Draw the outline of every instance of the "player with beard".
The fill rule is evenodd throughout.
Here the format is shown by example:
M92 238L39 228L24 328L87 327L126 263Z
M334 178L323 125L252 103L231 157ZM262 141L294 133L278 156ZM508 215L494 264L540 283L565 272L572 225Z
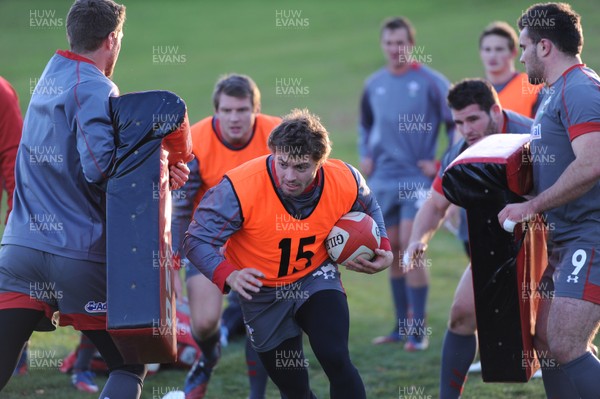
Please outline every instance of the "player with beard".
M416 216L407 251L408 258L411 262L411 266L420 264L424 267L424 254L431 239L443 221L451 204L444 196L441 183L444 170L460 153L486 136L498 133L529 133L532 120L515 112L502 109L497 94L489 82L479 79L467 79L455 84L449 91L448 102L457 128L463 138L448 151L442 160L442 166L432 185L431 196L419 210ZM470 264L465 270L456 290L450 313L450 318L444 340L442 352L440 387L440 399L458 398L462 393L468 369L475 356L477 348L475 310L472 275Z
M598 255L600 236L600 159L597 152L600 147L600 76L582 63L581 54L584 40L580 16L566 3L540 3L530 7L519 18L521 57L531 84L545 84L545 96L533 122L530 146L533 157L533 198L518 204L509 204L497 215L501 226L506 220L521 222L541 212L549 226L548 243L548 264L540 285L553 287L550 301L541 301L538 309L534 344L541 364L545 389L548 397L572 398L599 398L600 361L592 352L589 345L597 333L600 320L600 259ZM549 157L535 157L543 153Z

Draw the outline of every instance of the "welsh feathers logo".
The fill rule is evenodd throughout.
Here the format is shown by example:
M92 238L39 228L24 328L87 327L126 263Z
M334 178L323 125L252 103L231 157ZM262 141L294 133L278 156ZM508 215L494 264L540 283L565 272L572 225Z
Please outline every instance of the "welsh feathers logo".
M91 313L105 313L107 310L107 306L106 302L102 302L90 301L85 305L84 309L85 307L86 312Z
M409 96L411 97L415 97L420 88L420 87L419 83L415 81L411 81L408 85Z
M553 96L550 94L547 98L542 105L541 110L537 113L541 113L540 114L541 117L545 112L547 107L552 99Z

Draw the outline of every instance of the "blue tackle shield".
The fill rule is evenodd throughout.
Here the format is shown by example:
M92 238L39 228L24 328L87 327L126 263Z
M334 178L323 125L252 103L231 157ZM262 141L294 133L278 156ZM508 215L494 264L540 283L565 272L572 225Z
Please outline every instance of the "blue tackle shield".
M165 91L151 91L127 94L109 99L115 133L116 147L115 161L107 185L107 328L127 363L168 363L176 360L177 348L173 278L175 272L171 246L171 195L169 187L169 166L187 157L191 152L191 142L185 102L175 94Z

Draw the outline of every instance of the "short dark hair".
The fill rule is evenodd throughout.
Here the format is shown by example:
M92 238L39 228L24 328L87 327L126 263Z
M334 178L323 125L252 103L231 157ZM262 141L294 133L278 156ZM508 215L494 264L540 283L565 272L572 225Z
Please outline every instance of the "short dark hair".
M514 29L507 23L503 21L494 21L487 26L481 34L479 40L479 47L481 47L482 42L484 38L490 35L495 35L503 37L507 39L508 41L509 50L512 52L517 48L518 37Z
M500 103L498 97L497 92L489 82L485 80L477 78L465 79L458 82L451 87L447 97L447 101L450 108L456 110L461 110L472 104L477 104L484 112L489 113L493 105Z
M325 161L328 157L331 151L331 142L327 131L320 121L319 117L311 113L306 109L293 109L290 113L284 116L282 121L271 133L268 140L268 146L272 153L283 152L301 156L308 155L319 164Z
M98 49L111 32L118 31L122 31L126 16L126 7L111 0L76 0L71 7L68 13L66 25L67 35L71 50L78 53L90 52Z
M255 82L248 75L234 74L228 74L220 77L215 86L212 97L215 110L218 110L219 106L220 95L223 94L241 99L250 98L254 113L260 109L261 99L261 94Z
M575 56L581 53L584 41L581 23L581 17L566 3L538 3L530 7L522 14L518 20L518 25L520 30L528 29L528 36L531 40L533 44L537 44L543 39L548 39L562 52L571 56Z
M408 18L404 17L389 17L382 22L380 32L380 37L386 29L387 30L406 29L410 43L414 43L415 41L416 32L412 24Z

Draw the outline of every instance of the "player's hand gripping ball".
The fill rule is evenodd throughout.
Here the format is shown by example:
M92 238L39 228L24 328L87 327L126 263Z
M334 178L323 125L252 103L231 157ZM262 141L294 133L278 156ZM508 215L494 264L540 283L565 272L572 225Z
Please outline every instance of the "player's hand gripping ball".
M369 260L373 259L375 249L379 248L381 238L377 224L369 215L361 212L350 212L340 218L336 223L329 234L325 242L326 249L331 259L335 262L342 265L359 257Z

